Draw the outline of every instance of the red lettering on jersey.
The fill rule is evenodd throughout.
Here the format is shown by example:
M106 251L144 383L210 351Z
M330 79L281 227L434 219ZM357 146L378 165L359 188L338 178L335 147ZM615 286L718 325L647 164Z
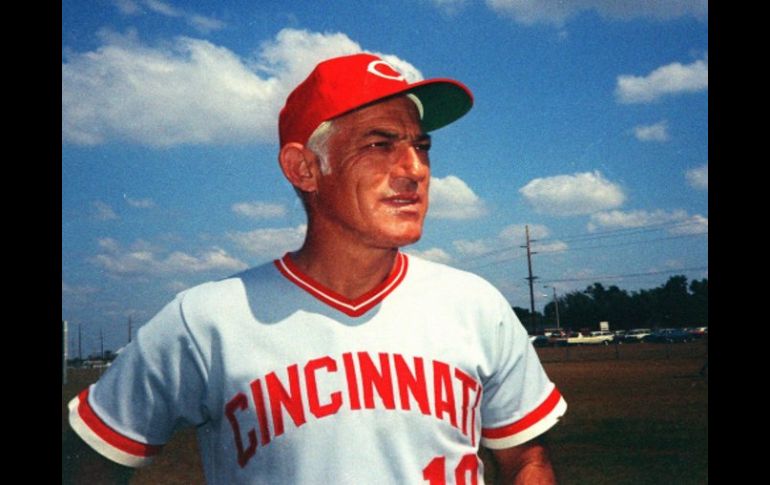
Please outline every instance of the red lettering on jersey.
M467 421L470 402L470 391L476 391L478 385L473 378L458 368L455 368L454 376L461 381L462 385L462 433L467 436Z
M431 415L428 398L423 359L419 357L414 357L414 364L415 374L412 374L402 355L397 354L393 354L394 363L398 384L401 408L405 410L410 410L410 403L409 394L413 397L418 404L422 414Z
M273 423L274 434L276 437L281 435L284 431L283 417L281 407L285 408L297 427L302 426L306 421L304 414L299 378L298 365L294 364L287 368L289 382L290 392L287 392L274 372L265 376L265 382L269 399Z
M263 395L262 385L260 379L257 379L251 383L252 394L255 404L256 412L261 433L261 445L264 446L270 442L270 433L268 427L267 417L265 403Z
M476 399L473 406L472 410L471 429L471 443L475 448L475 423L476 411L479 404L482 393L483 392L478 392L476 395ZM484 389L479 389L481 391Z
M341 392L338 391L331 394L331 402L324 405L320 404L319 399L315 371L321 368L325 368L331 372L337 372L337 366L336 361L327 356L309 361L305 366L304 371L307 388L309 407L312 414L318 418L334 414L338 411L342 404L342 399Z
M228 419L233 430L237 453L237 457L238 463L241 468L245 467L250 458L255 454L256 448L256 433L253 428L248 431L247 435L249 443L248 448L244 450L239 423L235 416L236 410L246 410L248 407L248 400L245 394L239 393L226 404L225 414Z
M361 370L362 383L364 396L364 404L367 409L374 409L374 397L373 388L376 387L378 393L386 409L395 409L395 404L391 374L391 370L387 353L379 353L380 367L379 371L366 352L358 352L359 363Z
M451 375L449 365L438 361L433 361L434 379L434 388L435 414L438 419L442 419L445 412L449 414L450 423L457 429L456 407L451 379Z
M361 409L359 393L357 380L357 376L351 352L342 354L344 364L348 389L351 410L359 410Z

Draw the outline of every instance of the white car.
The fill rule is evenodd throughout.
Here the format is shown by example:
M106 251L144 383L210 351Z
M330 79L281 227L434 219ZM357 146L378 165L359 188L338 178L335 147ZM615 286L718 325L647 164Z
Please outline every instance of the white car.
M614 338L614 334L609 331L593 331L588 334L578 333L577 336L571 337L566 340L569 345L596 344L602 344L607 345L612 342Z
M645 328L635 328L637 329L632 329L627 332L620 341L624 343L635 343L642 342L644 338L652 334L651 329Z

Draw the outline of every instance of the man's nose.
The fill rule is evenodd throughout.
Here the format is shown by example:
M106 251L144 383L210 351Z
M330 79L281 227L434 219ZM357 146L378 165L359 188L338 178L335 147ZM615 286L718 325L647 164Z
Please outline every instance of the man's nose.
M416 182L422 182L429 174L429 165L427 153L419 150L415 146L409 145L405 145L398 153L399 159L397 163L398 167L399 175L406 177Z

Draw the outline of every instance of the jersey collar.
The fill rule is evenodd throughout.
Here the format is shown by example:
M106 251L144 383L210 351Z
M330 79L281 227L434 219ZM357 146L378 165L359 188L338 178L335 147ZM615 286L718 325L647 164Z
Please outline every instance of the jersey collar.
M406 274L408 265L408 259L406 255L400 252L397 254L394 266L388 277L373 289L354 299L350 299L333 291L302 272L292 260L288 251L282 258L274 261L275 266L287 279L322 302L351 317L358 317L362 315L385 299L403 280Z

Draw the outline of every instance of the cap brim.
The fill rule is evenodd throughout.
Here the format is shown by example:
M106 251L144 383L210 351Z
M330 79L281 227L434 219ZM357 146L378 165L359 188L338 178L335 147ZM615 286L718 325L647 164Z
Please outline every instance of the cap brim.
M459 82L449 79L433 79L415 83L402 93L411 93L418 97L423 107L422 125L425 131L432 131L443 127L459 119L469 111L473 104L473 97L469 89Z

